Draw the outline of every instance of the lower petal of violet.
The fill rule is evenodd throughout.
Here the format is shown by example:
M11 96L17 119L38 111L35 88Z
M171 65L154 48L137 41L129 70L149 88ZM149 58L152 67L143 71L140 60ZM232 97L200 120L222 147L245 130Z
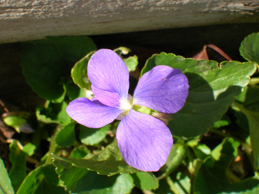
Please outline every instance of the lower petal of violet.
M149 115L148 115L131 110L126 116L120 123L117 130L116 135L117 140L119 148L126 163L135 168L139 170L146 171L158 171L166 162L171 149L173 144L172 136L170 131L165 124L161 121Z
M70 102L66 110L69 116L76 121L81 124L87 127L92 128L99 128L104 126L112 122L112 121L123 111L116 108L111 107L103 105L98 101L96 100L92 101L86 98L79 98L75 100Z

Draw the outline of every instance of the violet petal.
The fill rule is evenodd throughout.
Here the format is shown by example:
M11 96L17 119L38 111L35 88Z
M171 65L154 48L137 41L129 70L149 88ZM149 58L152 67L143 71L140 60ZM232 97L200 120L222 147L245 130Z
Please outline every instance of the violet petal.
M70 102L66 109L68 115L73 119L79 123L87 127L92 128L99 128L104 126L112 122L112 121L123 111L116 108L106 106L102 104L98 101L96 100L92 101L86 98L79 98L75 100Z
M134 111L135 110L130 110L128 114L125 117L120 123L117 130L116 135L117 140L119 148L125 161L131 166L137 169L144 171L158 171L166 162L171 149L173 144L172 136L170 131L165 124L161 121L149 115Z
M182 73L180 69L174 69L168 66L161 65L155 67L143 75L139 81L137 86L134 92L134 104L142 105L163 113L175 113L179 111L184 105L188 95L188 91L189 87L187 77Z
M106 92L118 93L121 98L127 98L128 91L129 87L129 73L127 68L125 64L121 58L113 51L108 49L101 49L99 50L93 54L89 61L88 66L88 76L93 86L101 90L108 91Z
M103 90L97 88L92 85L92 90L96 99L97 99L103 104L107 106L113 107L116 108L120 108L120 103L121 97L118 93L114 92L111 92Z

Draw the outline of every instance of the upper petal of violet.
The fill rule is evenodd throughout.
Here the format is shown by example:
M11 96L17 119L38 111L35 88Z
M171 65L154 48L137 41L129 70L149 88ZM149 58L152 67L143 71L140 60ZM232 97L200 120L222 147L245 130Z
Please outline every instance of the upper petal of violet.
M112 121L123 111L116 108L111 107L103 105L99 101L95 100L92 101L86 98L79 98L75 100L70 102L66 109L67 112L70 117L79 123L87 127L92 128L99 128L104 126L112 122Z
M161 121L149 115L138 112L131 109L128 114L124 117L117 128L116 137L119 148L125 161L131 166L139 170L146 171L158 171L166 162L169 154L172 147L173 141L172 136L170 131L165 124Z
M118 93L121 98L123 98L127 99L128 92L129 86L129 73L127 68L125 64L121 58L113 51L108 49L101 49L99 50L93 54L89 61L88 66L88 75L89 79L94 87L100 90L102 90L113 93Z
M134 92L134 99L133 103L136 104L148 107L157 111L164 113L175 113L179 111L184 105L188 95L188 91L189 87L187 77L182 73L180 69L174 69L168 66L161 65L155 67L143 75L139 81L137 86Z

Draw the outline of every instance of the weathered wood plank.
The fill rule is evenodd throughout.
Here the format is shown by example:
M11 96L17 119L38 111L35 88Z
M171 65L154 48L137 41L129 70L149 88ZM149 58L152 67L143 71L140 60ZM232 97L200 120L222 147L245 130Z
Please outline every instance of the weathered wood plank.
M67 1L55 0L0 0L0 43L3 43L41 39L47 36L78 35L90 35L114 33L173 28L217 24L247 22L257 22L259 18L257 12L259 9L259 2L256 0L166 0L71 0Z

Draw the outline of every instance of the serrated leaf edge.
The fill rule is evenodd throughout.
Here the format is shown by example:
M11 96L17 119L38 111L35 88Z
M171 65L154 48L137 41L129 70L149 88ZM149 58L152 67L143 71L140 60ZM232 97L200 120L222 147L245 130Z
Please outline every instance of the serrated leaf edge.
M245 57L243 52L242 49L244 46L244 44L247 40L248 39L252 37L253 36L258 35L259 37L259 33L254 33L250 34L244 38L244 39L241 43L239 49L240 55L245 59L248 61L252 62L256 64L258 63L249 60Z

